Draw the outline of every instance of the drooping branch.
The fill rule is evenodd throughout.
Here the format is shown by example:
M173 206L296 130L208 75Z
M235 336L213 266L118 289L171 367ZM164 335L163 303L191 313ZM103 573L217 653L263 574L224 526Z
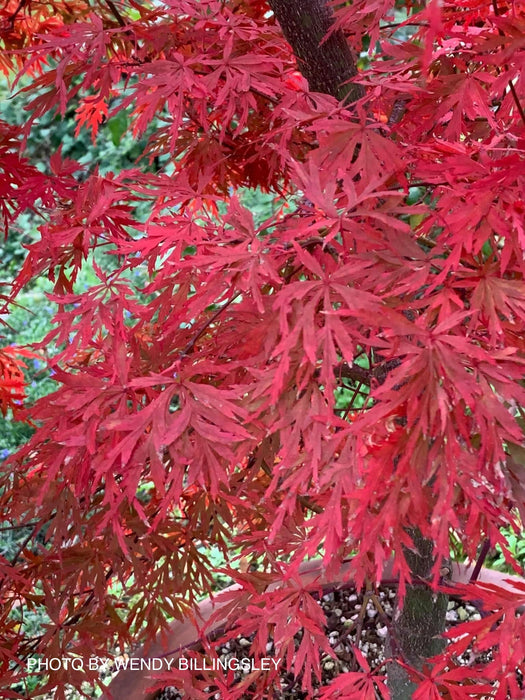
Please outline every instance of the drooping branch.
M270 5L286 39L291 46L298 61L298 68L307 80L311 91L328 94L352 104L363 95L362 86L347 82L357 75L356 63L342 30L333 31L327 38L327 35L333 24L333 13L325 0L269 0Z

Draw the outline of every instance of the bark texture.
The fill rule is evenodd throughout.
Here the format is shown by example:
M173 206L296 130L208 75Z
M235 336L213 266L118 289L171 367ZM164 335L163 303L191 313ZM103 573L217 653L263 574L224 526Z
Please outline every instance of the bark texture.
M361 86L345 83L357 75L357 67L348 43L342 31L335 31L323 42L333 23L333 14L325 0L269 0L270 5L286 39L291 46L298 61L298 68L307 80L311 91L328 94L352 104L364 94Z
M414 551L405 550L405 555L412 572L413 585L408 586L403 605L397 600L392 627L392 635L387 641L387 653L392 656L397 656L416 669L421 670L426 658L439 654L444 649L444 640L440 638L445 629L448 596L434 593L425 582L430 579L434 563L433 552L433 542L423 538L417 529L410 533L414 543ZM396 663L390 663L387 668L388 685L392 700L409 700L417 686L410 679L405 669Z

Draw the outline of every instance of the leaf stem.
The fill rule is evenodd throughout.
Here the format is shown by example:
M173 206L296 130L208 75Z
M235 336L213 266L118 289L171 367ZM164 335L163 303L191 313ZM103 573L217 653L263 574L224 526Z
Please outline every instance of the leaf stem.
M106 3L113 15L116 19L118 23L121 27L125 27L126 23L115 4L114 4L113 0L105 0Z
M474 582L478 579L481 569L490 550L490 539L485 539L481 547L479 555L474 568L470 577L469 582Z

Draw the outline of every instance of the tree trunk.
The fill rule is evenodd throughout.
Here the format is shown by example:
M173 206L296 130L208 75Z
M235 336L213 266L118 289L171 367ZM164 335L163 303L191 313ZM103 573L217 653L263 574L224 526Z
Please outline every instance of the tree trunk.
M298 61L298 68L307 80L311 91L328 94L351 103L363 96L362 86L345 83L357 75L357 67L348 43L342 31L335 31L323 42L333 22L333 14L325 0L269 0L270 5L286 39L291 46Z
M268 0L286 39L290 44L298 61L298 67L307 80L311 91L329 94L350 104L356 101L364 94L361 86L346 82L358 74L355 61L342 31L334 31L327 40L322 43L332 25L334 15L325 0ZM416 669L421 669L425 659L441 652L445 643L439 638L445 627L448 598L441 594L434 594L425 583L430 577L434 561L432 554L434 543L423 538L419 530L412 530L411 534L415 551L404 552L412 572L413 585L408 586L403 605L397 599L392 627L392 637L387 642L387 654L399 657ZM405 670L398 663L390 663L387 669L388 684L392 700L409 700L416 686L410 681Z
M411 530L415 551L406 550L405 555L410 566L413 579L412 585L408 586L403 605L397 599L392 626L392 637L387 640L387 654L399 657L412 667L421 670L426 658L439 654L444 649L444 641L440 637L445 628L448 596L434 593L425 582L430 579L434 560L432 555L433 541L423 538L419 530ZM417 686L411 681L405 669L396 663L390 663L387 668L387 682L391 695L391 700L409 700Z

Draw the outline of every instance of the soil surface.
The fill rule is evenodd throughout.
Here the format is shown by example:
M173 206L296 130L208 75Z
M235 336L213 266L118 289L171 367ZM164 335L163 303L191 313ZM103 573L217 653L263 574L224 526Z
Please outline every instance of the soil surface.
M375 668L385 661L385 641L387 636L389 620L392 616L396 591L395 587L381 587L375 595L358 594L354 589L339 589L326 594L319 600L327 619L327 634L330 645L335 653L335 658L325 654L321 659L322 673L322 685L326 685L340 673L358 670L352 648L358 645L360 650L367 660L371 668ZM480 619L481 615L477 608L462 601L451 599L448 604L448 610L446 614L448 628L467 620ZM303 700L308 696L301 688L301 678L294 678L293 674L284 672L281 677L281 688L274 691L272 700ZM216 648L219 658L223 660L249 658L252 637L240 637ZM156 695L156 700L184 700L184 694L171 685ZM268 657L273 655L273 646L270 642L267 648ZM472 660L469 655L462 660L466 665ZM236 679L241 680L242 671L236 671ZM296 636L298 646L301 636ZM314 682L314 688L320 684Z

